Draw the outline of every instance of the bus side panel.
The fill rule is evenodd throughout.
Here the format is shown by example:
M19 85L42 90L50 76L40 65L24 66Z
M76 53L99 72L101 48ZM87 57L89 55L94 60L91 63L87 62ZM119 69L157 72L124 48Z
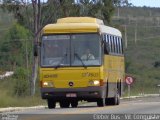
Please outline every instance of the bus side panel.
M118 88L120 93L122 93L123 84L124 76L124 57L120 56L106 55L105 54L104 61L104 65L105 79L107 79L107 94L108 98L114 97L117 91L117 87Z

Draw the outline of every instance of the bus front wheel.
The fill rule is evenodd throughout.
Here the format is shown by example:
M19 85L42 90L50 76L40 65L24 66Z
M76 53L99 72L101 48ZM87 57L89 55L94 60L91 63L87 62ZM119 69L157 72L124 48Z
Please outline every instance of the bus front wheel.
M59 104L60 102L60 107L63 108L69 108L70 102L68 101L60 101Z
M56 102L52 99L47 99L48 108L51 109L55 108L56 106Z
M78 106L78 101L71 101L71 105L74 109L75 108Z

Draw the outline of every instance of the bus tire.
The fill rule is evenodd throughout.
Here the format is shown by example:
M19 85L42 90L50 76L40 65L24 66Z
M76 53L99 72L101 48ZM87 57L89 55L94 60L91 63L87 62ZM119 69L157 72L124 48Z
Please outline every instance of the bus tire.
M120 96L118 91L116 95L114 96L116 97L110 98L106 98L105 101L105 105L119 105L120 103Z
M105 105L105 98L101 98L97 100L97 106L100 107L104 107Z
M51 109L55 108L56 106L56 102L52 99L47 99L48 108Z
M75 108L78 106L78 101L71 101L71 105L74 109Z
M69 108L70 102L68 101L60 101L59 104L60 102L60 107L63 108Z
M112 102L112 98L107 98L106 97L105 102L106 107L108 105L112 105L111 100Z

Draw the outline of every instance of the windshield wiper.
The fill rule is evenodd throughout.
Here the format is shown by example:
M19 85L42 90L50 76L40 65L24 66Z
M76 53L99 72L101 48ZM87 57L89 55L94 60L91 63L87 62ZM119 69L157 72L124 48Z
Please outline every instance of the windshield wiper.
M64 55L61 59L60 62L56 65L58 66L55 66L56 69L60 67L61 65L61 64L67 56L67 53L65 54Z
M75 55L81 62L84 68L88 68L87 67L84 63L83 61L77 53L74 53L74 57Z

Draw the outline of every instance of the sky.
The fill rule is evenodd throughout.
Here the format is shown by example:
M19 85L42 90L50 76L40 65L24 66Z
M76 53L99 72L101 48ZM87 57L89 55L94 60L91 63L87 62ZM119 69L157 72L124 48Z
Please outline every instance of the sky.
M153 7L160 7L160 0L127 0L135 6L141 6L144 7L142 6Z

